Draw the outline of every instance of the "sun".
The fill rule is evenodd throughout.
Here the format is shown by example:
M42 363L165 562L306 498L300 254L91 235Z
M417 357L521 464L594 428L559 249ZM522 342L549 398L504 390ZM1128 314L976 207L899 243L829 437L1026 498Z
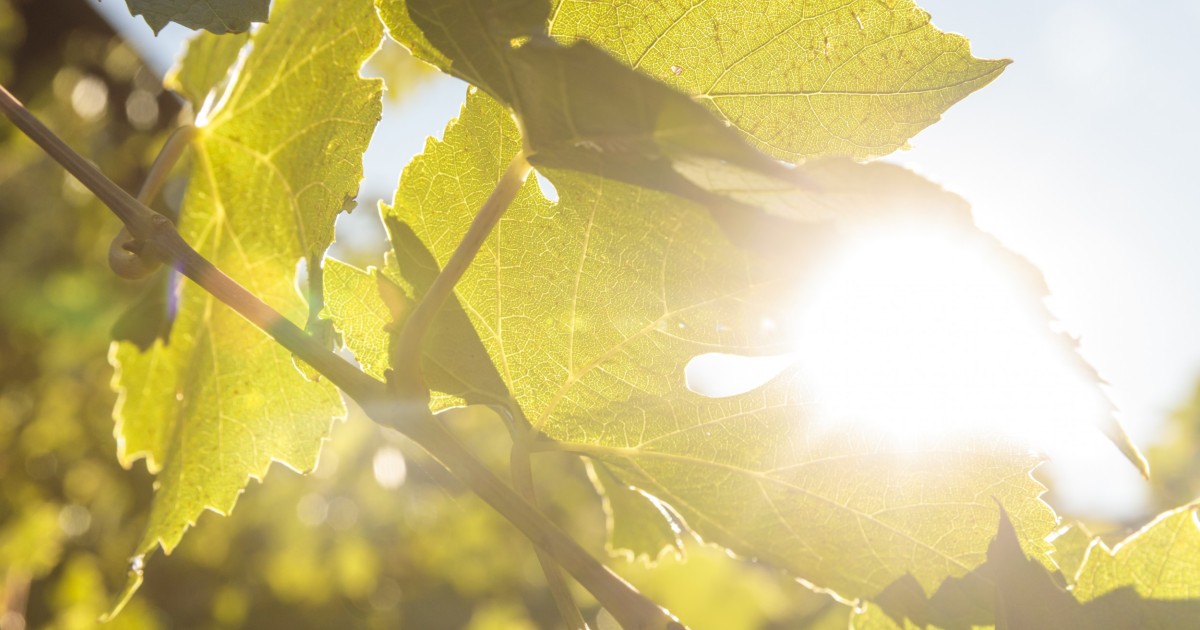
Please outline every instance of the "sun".
M829 262L819 279L797 304L794 317L796 366L812 385L821 416L833 422L864 424L904 441L930 435L1002 434L1018 438L1044 450L1054 450L1082 426L1091 427L1111 409L1095 378L1074 352L1072 339L1052 328L1053 322L1042 301L1039 278L1019 259L986 236L963 237L963 232L934 225L913 225L858 233Z
M863 428L886 435L892 442L919 444L931 439L1009 437L1047 454L1063 453L1080 443L1079 432L1097 433L1095 426L1108 419L1113 410L1095 376L1074 351L1074 340L1060 331L1044 305L1041 278L1027 264L988 236L928 222L857 230L822 265L822 270L798 296L790 320L780 327L793 331L788 354L769 357L704 356L689 365L689 382L713 396L727 396L751 389L786 371L795 371L807 388L809 418L823 426Z

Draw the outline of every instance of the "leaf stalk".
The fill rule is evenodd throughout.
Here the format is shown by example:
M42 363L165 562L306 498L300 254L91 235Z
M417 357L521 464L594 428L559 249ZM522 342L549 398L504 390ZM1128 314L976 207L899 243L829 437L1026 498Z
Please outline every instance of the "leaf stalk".
M540 565L546 578L549 589L562 619L568 630L587 630L588 628L574 599L562 570L555 558L545 551L535 546L535 551ZM514 490L535 509L540 509L533 480L530 453L523 440L516 440L510 453L510 473Z
M428 290L409 316L391 349L390 356L393 374L389 375L389 383L405 391L411 388L415 391L425 390L421 369L421 362L423 341L439 311L452 294L454 289L521 188L532 168L524 153L520 152L512 159L491 193L475 216L466 233L445 265L431 284Z

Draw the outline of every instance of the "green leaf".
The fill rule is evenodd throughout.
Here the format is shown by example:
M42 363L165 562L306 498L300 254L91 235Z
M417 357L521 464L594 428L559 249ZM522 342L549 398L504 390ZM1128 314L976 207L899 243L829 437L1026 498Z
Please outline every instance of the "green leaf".
M562 41L589 39L626 64L693 96L746 135L754 146L777 158L793 162L816 156L876 157L905 146L908 139L935 121L953 104L994 80L1009 62L973 58L966 37L941 32L931 24L929 15L910 0L820 0L804 2L720 0L698 3L687 0L555 0L549 34Z
M1095 538L1084 525L1076 522L1061 529L1052 536L1049 541L1054 545L1053 559L1069 584L1073 585L1079 570Z
M610 48L627 36L653 50L696 22L723 35L695 33L678 41L706 41L712 50L722 50L731 32L758 42L769 52L810 27L822 28L823 37L854 41L837 71L823 75L831 81L850 81L868 94L819 94L800 108L807 112L823 111L814 102L826 103L837 116L860 110L860 100L892 103L881 110L891 119L921 111L929 115L911 133L934 121L943 109L996 76L1008 62L985 62L969 57L964 38L942 34L928 24L928 15L908 2L856 2L846 5L753 6L699 5L679 16L674 27L653 19L618 21L607 1L577 6L562 0L552 8L538 0L376 0L393 37L422 58L483 88L511 108L517 117L527 158L537 166L566 168L668 192L708 205L731 240L781 264L793 264L796 249L821 242L804 223L898 205L893 197L913 179L882 168L868 169L844 159L824 160L789 170L752 148L691 98L619 63L584 41L562 46L544 36L550 15L550 32L565 37L574 32L560 23L593 23L580 15L584 9L597 11L595 37ZM1101 429L1145 476L1149 466L1115 419L1109 418ZM793 124L800 114L785 108L762 106L752 127L779 125L792 129L816 127ZM810 53L787 53L784 77L795 82L822 69ZM758 51L747 51L736 64L716 65L720 77L738 77L743 67L765 64ZM888 85L925 86L919 94L880 95L869 90ZM629 35L646 24L656 24L673 32L649 30L649 35ZM831 148L812 155L868 155ZM776 18L789 27L780 31L768 23ZM909 61L874 57L886 53ZM708 63L724 58L709 51ZM920 70L906 64L922 59ZM1095 372L1079 358L1083 371ZM664 9L657 3L647 13ZM940 76L947 90L936 86Z
M576 172L546 171L561 196L557 204L545 199L533 180L527 182L457 288L457 296L519 408L513 409L546 437L535 448L568 450L605 462L622 481L667 502L702 537L743 554L769 560L805 580L849 598L870 597L909 572L928 593L949 576L966 574L981 562L1000 514L993 496L1015 515L1022 538L1037 547L1055 524L1053 515L1038 498L1043 488L1028 475L1038 457L1000 442L893 444L868 431L831 429L805 403L814 394L794 369L755 392L714 400L687 390L683 369L690 358L706 352L757 354L780 352L784 342L760 324L787 301L786 278L730 244L703 208L672 196ZM389 216L409 225L440 264L445 262L521 142L509 113L481 93L473 93L458 121L407 168Z
M1098 600L1120 589L1131 589L1139 596L1148 600L1169 601L1191 600L1190 607L1158 607L1141 618L1143 628L1173 628L1186 626L1185 620L1194 621L1200 613L1200 523L1195 505L1189 505L1165 513L1113 548L1098 542L1091 546L1079 571L1073 593L1083 602ZM1174 616L1186 608L1191 608L1190 616Z
M168 73L164 80L165 86L181 95L196 107L202 107L211 92L229 76L229 70L238 59L239 55L244 49L249 52L245 44L250 40L249 34L242 34L219 36L206 33L201 33L188 42L183 57Z
M199 110L200 133L193 146L193 169L179 224L180 233L198 251L293 322L303 325L308 309L294 286L297 261L322 254L333 238L333 222L346 200L355 196L362 176L361 157L381 112L381 83L360 78L359 68L377 46L383 33L368 0L324 3L317 7L294 0L279 0L274 21L253 35L250 51ZM160 340L146 353L126 342L113 346L118 402L115 412L120 460L126 467L142 457L158 476L150 520L135 553L144 554L159 545L169 553L205 508L226 515L250 478L262 479L273 460L303 472L312 469L333 420L344 415L344 406L332 384L306 382L287 351L199 287L185 281L174 296L178 312L169 341ZM214 62L211 46L192 46L177 76L195 98L215 76L189 68Z
M204 29L216 34L247 32L253 22L267 22L270 0L126 0L131 14L135 16L141 15L156 34L170 22L175 22L191 29Z
M965 38L942 33L931 25L928 14L908 1L774 3L725 0L699 5L688 2L533 0L378 0L381 15L395 38L421 58L484 89L511 107L521 121L532 163L582 170L681 194L700 201L714 201L670 172L671 163L702 158L731 172L727 178L746 178L745 171L788 180L775 166L749 150L727 126L737 129L758 148L775 157L795 162L818 156L874 157L894 151L960 99L994 79L1009 62L974 59ZM615 56L616 62L591 44Z
M428 251L407 225L389 219L386 224L397 253L388 255L384 270L360 270L335 259L325 260L326 304L322 316L332 321L335 328L342 332L345 343L366 372L379 378L386 378L393 340L400 332L404 321L415 304L413 296L422 297L436 276L439 268ZM470 404L509 404L511 397L457 299L451 299L441 308L426 337L422 368L433 397L432 404L436 410ZM395 256L404 261L397 265Z
M326 258L324 262L324 286L326 298L322 317L329 319L343 336L344 342L360 365L364 372L380 379L384 378L389 365L388 350L393 314L380 294L379 282L385 282L376 268L364 271L332 258ZM403 296L403 314L410 308L407 296Z
M653 564L672 550L678 558L683 556L683 545L674 516L664 513L665 508L637 489L622 482L602 463L588 461L587 472L601 498L606 518L606 528L609 534L606 549L610 555L623 557L627 560Z
M392 37L423 59L478 86L512 108L524 131L528 158L532 164L578 170L670 192L714 206L740 205L746 201L731 193L743 191L749 181L776 192L794 190L803 183L792 172L746 144L738 134L684 94L624 66L591 44L580 42L564 47L545 36L548 3L537 0L376 0ZM721 174L692 182L689 170L676 171L676 164L697 163Z

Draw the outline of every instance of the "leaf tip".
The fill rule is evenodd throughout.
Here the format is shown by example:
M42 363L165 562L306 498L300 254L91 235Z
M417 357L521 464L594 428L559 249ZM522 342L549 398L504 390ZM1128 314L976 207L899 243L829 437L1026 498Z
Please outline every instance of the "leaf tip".
M99 622L104 625L116 618L129 602L140 587L143 582L145 559L145 554L140 554L130 558L130 565L125 586L112 603L108 611L99 617Z
M1149 462L1127 434L1122 425L1116 418L1112 418L1104 429L1104 434L1135 468L1145 480L1149 480L1151 472Z

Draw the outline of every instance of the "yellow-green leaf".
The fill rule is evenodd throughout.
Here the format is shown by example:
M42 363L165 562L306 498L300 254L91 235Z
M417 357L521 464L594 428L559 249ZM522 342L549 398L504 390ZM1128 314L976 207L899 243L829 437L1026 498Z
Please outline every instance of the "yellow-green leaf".
M169 23L174 22L191 29L204 29L217 34L244 32L249 29L252 23L267 21L270 0L126 0L130 12L135 16L142 15L147 23L157 33Z
M178 75L190 96L215 85L197 106L200 132L193 146L191 178L179 224L180 233L194 248L293 322L303 325L308 309L294 286L297 261L322 254L332 240L334 218L357 192L362 175L361 157L381 113L381 84L359 77L360 66L379 44L383 31L368 0L311 5L297 0L278 0L272 22L251 37L250 49L223 80L189 66L213 63L212 45L193 46ZM178 312L168 341L160 339L145 353L128 343L114 345L112 353L119 399L115 412L119 457L126 467L142 457L157 475L155 500L138 555L160 546L169 552L204 509L227 514L250 478L262 479L273 460L303 472L312 468L333 420L345 414L339 395L330 383L309 383L295 367L289 352L197 286L185 281L171 298ZM218 56L229 60L229 48Z
M344 342L365 372L382 380L389 366L388 351L390 332L393 317L379 290L379 271L375 269L364 271L332 258L327 258L324 263L325 306L321 316L332 321L335 327L343 336Z
M1055 563L1069 584L1074 584L1076 576L1094 539L1093 535L1080 523L1074 523L1057 531L1050 539L1054 549L1053 556Z
M196 107L201 107L214 88L225 81L229 76L229 70L238 59L239 54L244 50L248 53L246 45L250 38L249 34L240 34L220 36L205 33L192 38L187 44L186 51L181 61L187 61L174 66L164 80L165 86L181 95ZM214 98L220 95L213 93Z
M683 93L628 68L586 41L563 46L545 35L548 4L543 0L376 0L391 36L422 58L449 73L473 83L510 107L521 122L528 160L536 165L577 170L674 193L712 206L734 206L746 213L746 199L736 193L750 185L770 187L779 198L805 184L779 163L751 147L735 132ZM677 165L704 164L703 177L692 177L695 166L682 171Z
M622 482L602 463L588 461L587 471L596 489L600 493L606 518L606 528L609 534L606 549L610 555L623 557L630 561L640 561L646 563L655 563L665 554L672 550L680 558L683 554L683 543L673 517L664 513L665 508L637 489Z
M1074 591L1079 601L1090 602L1122 588L1132 589L1144 599L1173 601L1193 600L1192 610L1200 613L1200 524L1195 506L1186 506L1161 515L1148 525L1112 549L1100 542L1091 546L1079 572ZM1149 617L1144 627L1181 627L1166 625L1161 618L1155 617L1154 624Z
M1045 554L1043 539L1054 526L1054 516L1038 498L1043 488L1028 475L1039 458L1009 444L934 440L917 444L893 444L880 434L825 425L807 401L815 394L794 369L759 390L723 399L711 399L687 390L683 371L689 358L707 352L758 354L780 351L782 340L760 324L784 298L783 277L730 244L703 208L672 196L576 172L548 171L561 199L550 203L532 180L527 181L455 292L525 420L547 438L539 447L582 453L608 464L621 480L666 502L701 536L743 554L771 561L806 581L849 598L873 596L907 573L928 593L949 576L965 575L982 562L999 517L998 500L1013 515L1022 539ZM408 224L440 264L444 264L521 142L511 116L483 93L474 93L441 142L434 142L406 171L389 217Z
M834 155L864 158L884 155L904 146L909 138L936 121L953 104L997 78L1009 61L975 59L965 37L941 32L931 24L930 15L908 0L812 0L805 2L724 0L554 0L549 34L564 41L588 39L623 62L689 94L744 133L756 147L780 159L795 162L809 157Z

